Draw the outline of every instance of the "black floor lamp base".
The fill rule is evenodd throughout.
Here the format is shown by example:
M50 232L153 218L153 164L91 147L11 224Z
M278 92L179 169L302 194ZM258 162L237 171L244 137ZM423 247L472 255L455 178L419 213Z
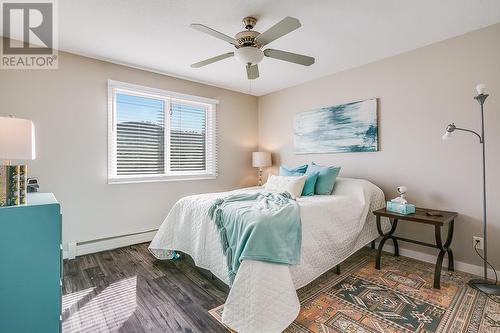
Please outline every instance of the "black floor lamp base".
M488 295L496 296L500 296L500 285L494 284L493 283L486 280L480 279L474 279L468 281L468 285L473 288L478 290Z

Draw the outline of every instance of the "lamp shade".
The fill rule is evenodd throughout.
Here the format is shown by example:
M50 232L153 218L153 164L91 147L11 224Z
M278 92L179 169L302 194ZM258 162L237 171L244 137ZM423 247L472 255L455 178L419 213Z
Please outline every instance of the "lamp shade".
M486 86L484 83L481 83L476 86L476 90L478 94L485 94Z
M11 160L31 160L35 159L35 141L34 126L31 120L9 117L0 117L0 159Z
M257 48L249 46L245 47L242 47L235 50L234 53L235 58L240 62L245 65L250 64L254 65L259 63L263 59L264 55L263 51Z
M253 152L252 155L252 166L261 168L264 167L268 167L272 165L271 160L271 154L268 152Z

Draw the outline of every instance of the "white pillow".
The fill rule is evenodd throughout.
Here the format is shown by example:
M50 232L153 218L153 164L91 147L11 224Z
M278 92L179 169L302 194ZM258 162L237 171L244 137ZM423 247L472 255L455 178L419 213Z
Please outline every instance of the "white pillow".
M307 176L280 176L270 175L265 185L265 190L271 192L286 192L290 193L291 197L294 199L301 196L302 191L306 180Z

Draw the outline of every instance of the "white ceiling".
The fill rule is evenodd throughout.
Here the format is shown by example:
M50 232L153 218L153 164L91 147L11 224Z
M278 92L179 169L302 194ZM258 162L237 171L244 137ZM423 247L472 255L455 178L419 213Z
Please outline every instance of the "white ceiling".
M490 0L311 0L305 1L277 0L272 1L192 0L63 0L59 2L59 46L62 50L139 67L256 95L261 95L417 48L499 22L500 18L500 0ZM316 62L310 68L266 58L259 64L261 78L251 81L247 80L244 66L232 58L198 69L190 68L190 64L213 56L232 51L233 47L227 43L189 28L189 23L201 23L231 36L244 29L240 19L250 14L260 19L254 29L262 32L286 16L296 17L302 22L301 28L271 43L268 47L309 55L316 58Z

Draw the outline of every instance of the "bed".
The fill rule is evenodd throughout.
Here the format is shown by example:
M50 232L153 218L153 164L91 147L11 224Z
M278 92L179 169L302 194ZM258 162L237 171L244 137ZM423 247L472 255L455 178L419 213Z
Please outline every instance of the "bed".
M224 324L238 332L280 332L293 322L300 310L300 305L296 291L346 259L355 252L378 237L376 225L372 211L384 207L385 199L382 190L367 180L338 177L332 195L319 195L297 198L302 226L301 260L299 265L284 265L251 260L243 260L235 278L225 304L222 319ZM206 213L216 199L238 193L263 191L263 187L253 187L227 192L202 194L184 197L175 204L157 232L149 247L152 254L159 259L172 259L174 251L181 251L191 256L197 266L209 270L218 278L229 285L229 274L216 226Z

